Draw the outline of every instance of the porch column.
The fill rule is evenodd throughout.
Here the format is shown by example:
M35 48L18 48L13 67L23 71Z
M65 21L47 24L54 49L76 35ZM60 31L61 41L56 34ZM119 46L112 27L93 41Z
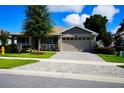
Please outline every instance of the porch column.
M32 37L30 35L29 40L29 45L32 45Z
M14 40L14 44L18 44L17 39L17 37L15 37Z
M38 51L42 50L41 49L41 39L38 39Z

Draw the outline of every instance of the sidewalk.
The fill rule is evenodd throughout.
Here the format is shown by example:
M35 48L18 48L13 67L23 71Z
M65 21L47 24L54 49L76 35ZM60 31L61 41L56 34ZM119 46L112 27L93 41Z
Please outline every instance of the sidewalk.
M86 75L97 75L109 77L123 77L124 79L124 69L119 67L117 67L113 65L103 65L87 64L82 64L82 63L80 64L70 63L51 62L50 62L43 61L39 62L32 64L22 66L14 68L11 69L16 70L21 70L34 71L49 72L54 72L67 73Z
M91 61L87 61L75 60L71 60L65 59L67 60L59 59L49 59L35 58L29 58L15 57L0 57L0 59L16 59L29 60L37 60L43 62L41 61L45 62L49 62L60 63L67 63L80 64L85 64L98 65L106 65L111 66L124 65L124 63L117 63L111 62L113 63L109 62L101 62Z

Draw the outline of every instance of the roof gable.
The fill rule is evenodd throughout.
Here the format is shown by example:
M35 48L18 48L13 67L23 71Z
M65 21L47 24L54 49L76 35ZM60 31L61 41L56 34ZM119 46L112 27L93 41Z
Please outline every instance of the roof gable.
M74 26L61 32L60 34L64 34L68 33L73 34L88 34L97 35L99 34L91 30L77 26Z
M86 31L78 27L74 27L72 28L65 30L67 31L62 32L62 34L91 34L91 32Z

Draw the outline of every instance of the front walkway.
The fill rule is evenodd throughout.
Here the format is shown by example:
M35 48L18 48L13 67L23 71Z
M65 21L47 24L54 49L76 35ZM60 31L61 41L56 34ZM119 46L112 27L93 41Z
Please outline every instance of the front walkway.
M91 61L102 62L106 62L104 60L95 54L94 54L87 52L57 52L56 54L51 57L51 59L63 59L74 60L87 61Z

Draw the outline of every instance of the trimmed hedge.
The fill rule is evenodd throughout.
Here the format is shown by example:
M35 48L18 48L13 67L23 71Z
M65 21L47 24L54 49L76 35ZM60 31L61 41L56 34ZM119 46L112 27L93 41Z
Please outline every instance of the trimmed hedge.
M36 52L32 52L32 54L37 55L45 54L43 53L45 52L41 52L35 51Z
M115 46L116 51L124 51L124 46Z
M27 52L27 51L32 49L32 46L30 45L24 45L22 48L21 52Z
M114 54L115 52L115 48L111 48L103 47L105 48L101 47L97 47L94 51L95 53L108 54Z

